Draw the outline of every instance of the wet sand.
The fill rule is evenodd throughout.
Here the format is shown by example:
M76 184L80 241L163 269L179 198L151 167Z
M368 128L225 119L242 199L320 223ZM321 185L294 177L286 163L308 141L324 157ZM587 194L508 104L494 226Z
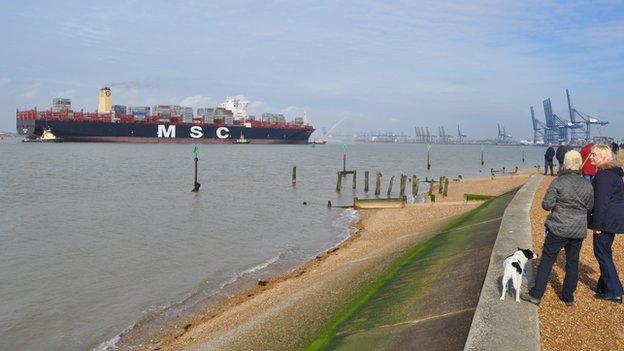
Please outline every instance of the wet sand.
M539 306L540 329L542 350L624 350L624 305L620 305L610 302L595 299L593 290L600 275L598 265L593 253L592 234L589 230L588 235L583 242L580 256L579 281L574 297L574 307L568 307L560 300L561 290L565 273L565 254L561 251L553 268L545 294ZM546 190L554 178L545 176L536 192L531 211L534 249L541 253L544 239L544 223L548 213L541 208L541 203ZM621 281L624 277L624 241L621 235L616 235L613 247L613 256Z
M336 312L342 309L359 293L365 289L394 263L418 243L432 236L458 215L478 206L480 202L465 203L463 193L473 193L489 195L500 195L525 183L533 172L527 171L519 174L480 179L467 179L449 184L449 197L443 198L438 195L435 204L428 203L408 206L402 209L362 210L356 233L341 245L318 256L303 266L286 275L270 279L214 304L197 314L181 318L176 327L147 335L131 331L123 336L119 347L146 350L292 350L306 345L332 318Z

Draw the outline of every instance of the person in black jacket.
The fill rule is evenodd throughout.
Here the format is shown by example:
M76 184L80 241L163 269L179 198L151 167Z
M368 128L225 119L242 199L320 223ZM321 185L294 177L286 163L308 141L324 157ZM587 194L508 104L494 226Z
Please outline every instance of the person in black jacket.
M571 148L565 142L560 144L556 151L556 160L557 158L559 164L559 168L558 172L560 173L563 169L563 164L566 152L570 150Z
M528 293L521 293L520 297L535 304L539 303L545 291L553 265L560 250L564 248L566 257L565 274L562 291L562 300L569 306L573 305L575 291L577 286L580 250L584 239L587 235L587 216L593 207L594 197L592 186L581 176L580 171L583 162L580 153L576 151L566 152L564 163L565 170L549 186L542 202L542 206L545 210L550 211L545 223L546 235L534 286Z
M597 166L598 170L592 182L594 190L594 208L590 216L589 227L593 232L594 253L600 267L600 277L595 288L596 298L622 303L623 288L613 261L612 249L615 233L624 233L624 187L622 163L613 159L611 148L607 145L595 145L590 156L592 163Z
M551 144L548 144L548 147L544 155L545 159L545 166L544 175L547 175L548 171L548 167L550 169L551 176L554 176L553 167L553 159L555 155L555 151Z

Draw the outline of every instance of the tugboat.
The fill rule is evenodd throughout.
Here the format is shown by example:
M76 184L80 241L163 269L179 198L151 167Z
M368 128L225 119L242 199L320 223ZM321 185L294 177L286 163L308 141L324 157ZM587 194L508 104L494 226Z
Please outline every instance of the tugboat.
M245 138L242 132L240 138L234 140L234 144L249 144L250 142L250 140L246 139Z
M22 142L61 142L62 138L57 137L53 134L51 129L49 127L45 127L42 134L40 137L23 139Z

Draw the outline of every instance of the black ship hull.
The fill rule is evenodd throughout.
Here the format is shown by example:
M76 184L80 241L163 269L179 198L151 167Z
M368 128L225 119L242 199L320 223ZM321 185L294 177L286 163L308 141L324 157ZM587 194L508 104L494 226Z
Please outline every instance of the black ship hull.
M163 123L159 124L145 123L128 123L50 120L38 120L17 120L17 132L22 135L33 137L41 136L45 128L49 128L55 136L61 138L65 141L88 142L114 142L147 143L231 143L242 137L253 143L282 144L307 144L308 140L314 129L310 128L250 127L243 125L180 124Z

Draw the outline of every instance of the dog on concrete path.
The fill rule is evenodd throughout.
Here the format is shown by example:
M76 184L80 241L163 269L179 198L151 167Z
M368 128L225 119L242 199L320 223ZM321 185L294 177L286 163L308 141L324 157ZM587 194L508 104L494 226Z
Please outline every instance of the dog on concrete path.
M537 258L537 255L532 250L519 248L514 254L507 257L504 261L504 271L502 281L502 294L499 300L504 300L506 295L508 283L511 279L513 288L515 291L515 296L516 302L520 302L520 290L522 282L522 277L525 265L529 260Z

